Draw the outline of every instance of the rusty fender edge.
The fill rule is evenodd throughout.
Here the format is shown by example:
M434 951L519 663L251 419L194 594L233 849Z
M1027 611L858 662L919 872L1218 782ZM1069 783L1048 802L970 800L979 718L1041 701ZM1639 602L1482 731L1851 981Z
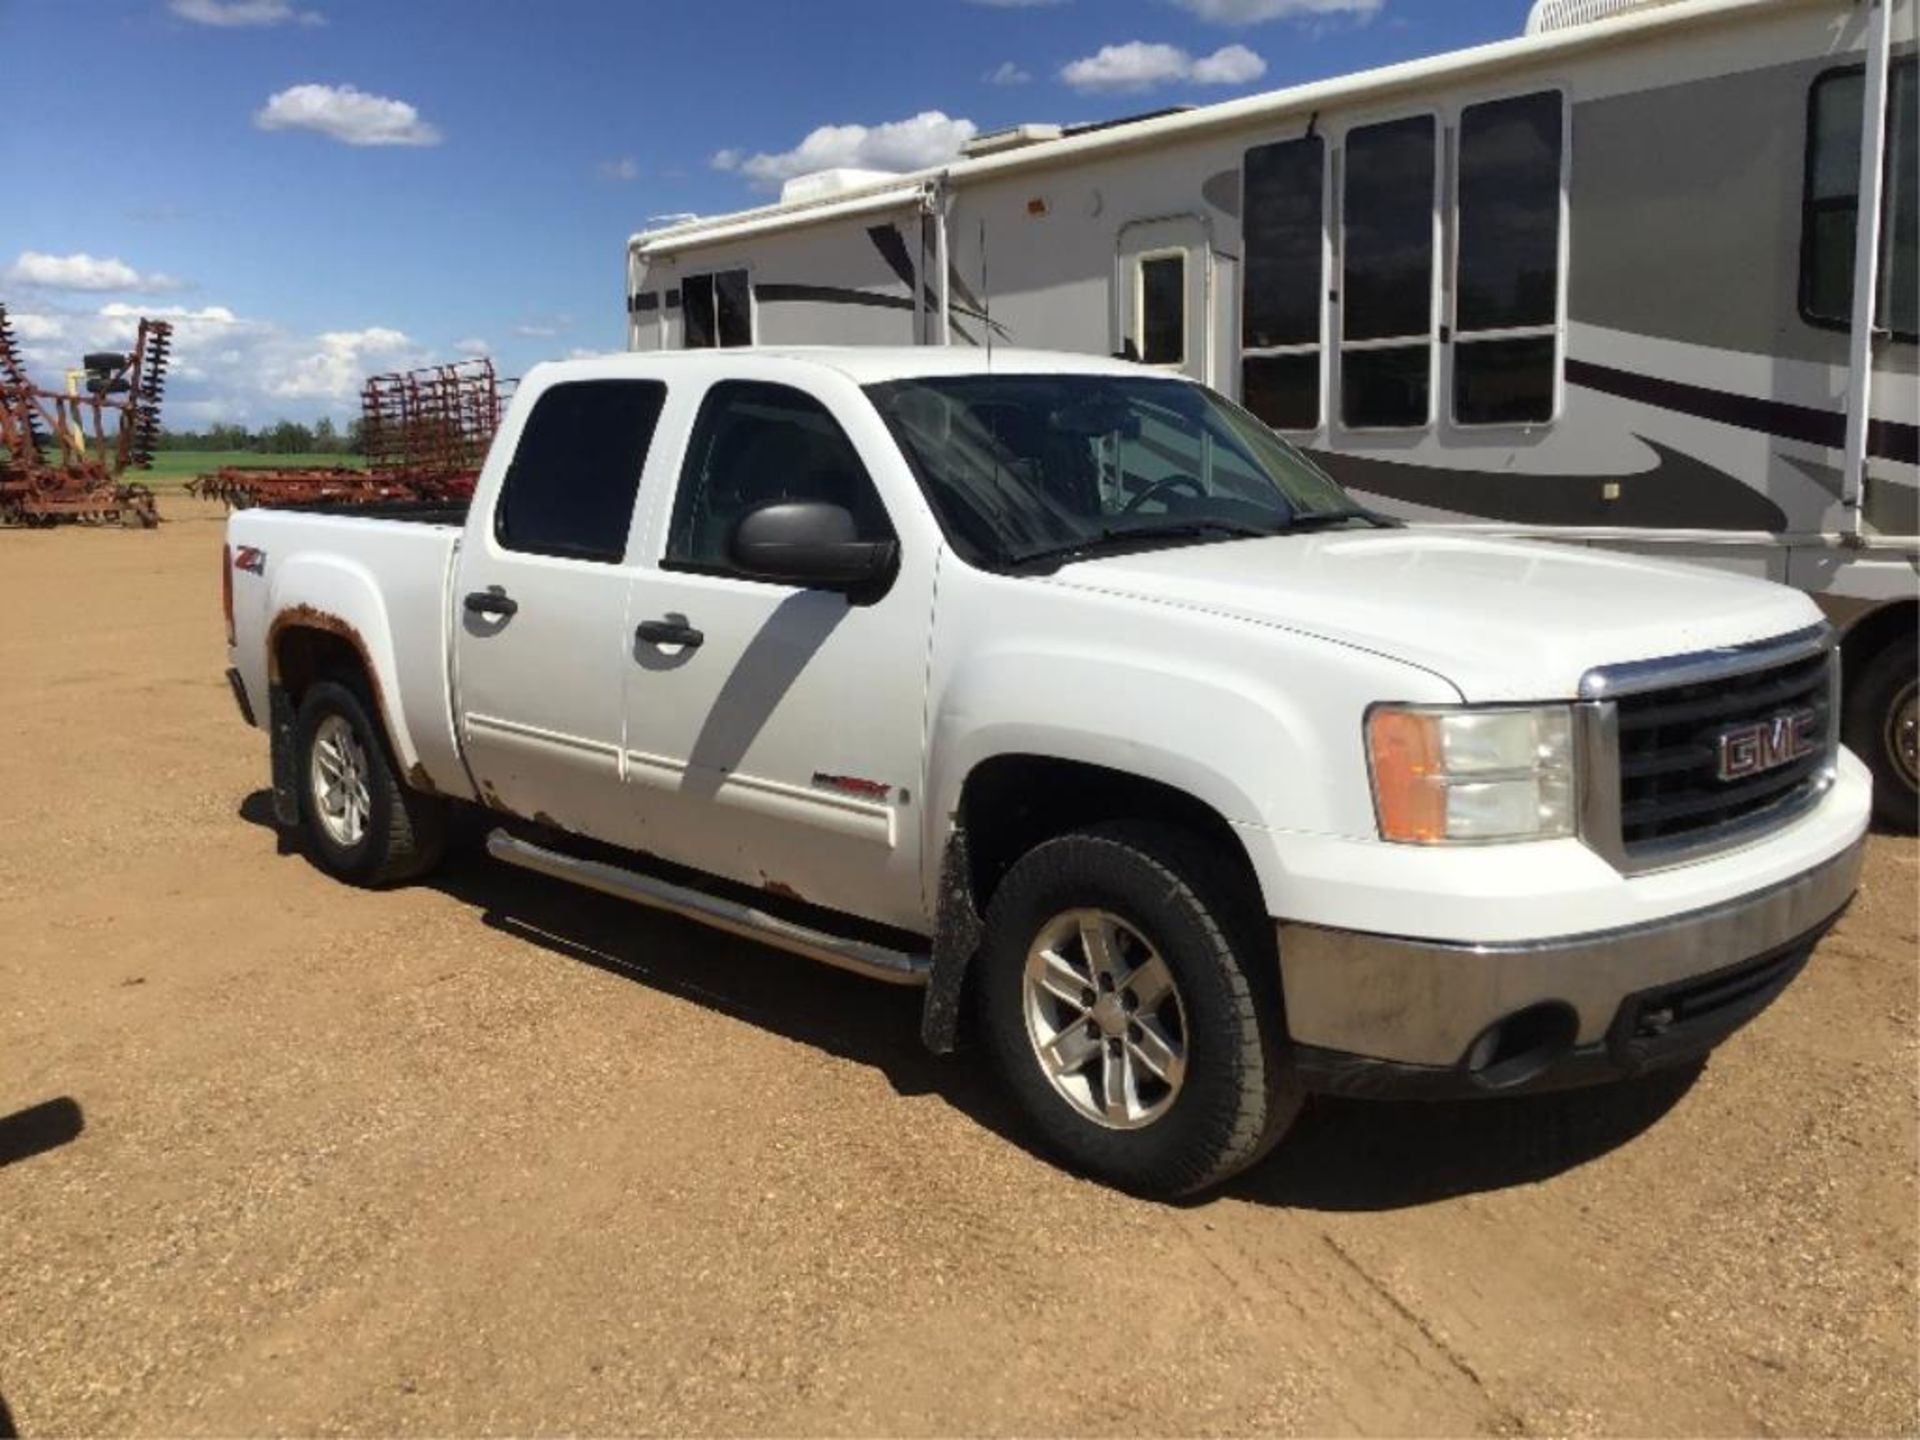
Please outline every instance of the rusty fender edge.
M317 631L347 641L359 659L360 670L384 732L383 738L391 755L394 751L395 725L380 678L363 638L352 624L341 617L302 602L278 613L270 624L266 638L269 691L269 724L274 815L281 824L291 826L299 822L298 784L296 774L296 710L282 675L280 642L288 632L299 630ZM404 771L404 782L412 789L431 796L441 793L424 766L416 760Z

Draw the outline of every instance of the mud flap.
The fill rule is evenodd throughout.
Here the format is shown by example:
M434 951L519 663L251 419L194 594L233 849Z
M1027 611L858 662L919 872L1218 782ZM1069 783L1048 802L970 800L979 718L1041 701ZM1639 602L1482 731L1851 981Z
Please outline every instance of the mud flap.
M298 826L300 819L297 773L296 713L290 696L283 686L274 684L269 687L270 764L273 812L276 822L285 827Z
M964 827L955 826L943 856L930 978L924 995L921 1031L923 1042L933 1053L948 1054L957 1048L960 1023L960 1010L967 970L980 944L983 929L972 892L967 836Z

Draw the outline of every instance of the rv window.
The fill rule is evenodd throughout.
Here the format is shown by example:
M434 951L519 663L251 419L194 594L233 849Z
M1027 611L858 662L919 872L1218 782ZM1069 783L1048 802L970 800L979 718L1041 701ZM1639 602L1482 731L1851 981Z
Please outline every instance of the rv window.
M1244 247L1242 403L1276 429L1313 430L1321 419L1319 353L1324 309L1325 269L1324 207L1325 141L1317 135L1249 149L1244 161Z
M1434 280L1434 219L1436 168L1435 120L1429 115L1351 130L1346 138L1343 212L1343 278L1342 417L1352 428L1400 428L1429 423Z
M845 507L854 517L859 539L886 539L893 533L874 487L851 442L825 406L804 392L777 384L729 381L715 385L703 402L688 450L664 558L667 567L726 574L734 571L728 548L734 526L748 509L784 499L827 501Z
M577 381L553 386L540 396L522 431L494 513L495 538L502 547L512 551L615 563L623 558L640 476L667 390L659 381Z
M1466 107L1462 113L1458 145L1456 312L1453 412L1456 422L1467 425L1540 424L1553 417L1557 376L1564 104L1559 91L1547 91Z
M1811 323L1845 329L1851 325L1864 77L1860 68L1827 72L1814 82L1809 99L1807 155L1803 209L1800 296L1801 314ZM1908 343L1920 336L1920 116L1916 109L1916 62L1910 59L1893 64L1889 77L1887 154L1877 322Z
M1248 355L1242 361L1242 404L1273 429L1301 431L1316 429L1320 422L1320 355L1317 347L1309 352Z
M683 316L683 347L689 349L712 348L715 344L714 315L714 277L710 275L696 275L685 278L682 288Z
M743 268L688 277L682 283L683 323L683 347L691 349L746 346L752 344L751 293L748 272Z
M1137 332L1136 339L1141 361L1151 365L1180 365L1184 363L1185 319L1185 257L1182 251L1140 258L1139 262Z

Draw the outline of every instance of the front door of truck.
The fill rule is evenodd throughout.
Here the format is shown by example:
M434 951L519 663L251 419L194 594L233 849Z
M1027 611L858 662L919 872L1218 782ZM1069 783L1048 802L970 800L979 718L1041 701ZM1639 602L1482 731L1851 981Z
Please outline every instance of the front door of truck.
M512 462L492 495L490 523L469 526L452 595L457 721L473 774L488 804L617 843L639 844L638 824L620 783L627 632L625 610L632 571L627 562L635 500L667 388L659 381L619 379L558 382L539 394L516 435L500 439L514 445Z
M693 426L656 567L637 570L631 592L627 676L627 781L661 852L682 863L766 890L905 927L921 924L919 777L933 560L925 548L906 554L883 594L855 597L747 578L730 560L728 542L737 519L756 505L782 499L829 501L851 511L861 538L882 539L895 532L867 461L901 465L874 418L866 457L819 396L790 384L727 379L708 390Z
M1208 384L1213 379L1213 308L1210 246L1205 225L1198 217L1184 215L1132 222L1120 229L1114 281L1116 352L1130 355L1141 363L1183 373Z

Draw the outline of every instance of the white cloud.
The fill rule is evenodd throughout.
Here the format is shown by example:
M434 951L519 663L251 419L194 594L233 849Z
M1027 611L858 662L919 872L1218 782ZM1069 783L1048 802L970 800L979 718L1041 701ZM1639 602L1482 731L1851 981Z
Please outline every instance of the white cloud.
M937 165L955 157L962 146L978 132L972 120L951 118L939 111L926 111L910 118L873 126L854 124L821 126L812 131L791 151L743 156L739 150L717 151L710 163L718 170L737 171L759 186L768 188L795 176L844 166L889 171L910 171Z
M612 351L576 346L569 349L564 357L569 360L583 360L600 358L617 355L624 352Z
M639 174L639 168L636 162L630 158L624 157L619 159L600 161L595 170L600 178L612 181L629 182L637 178Z
M1033 78L1031 73L1009 59L1003 62L983 77L986 83L1004 86L1022 85L1030 82Z
M1245 84L1265 74L1266 62L1247 47L1237 44L1225 46L1209 55L1196 57L1171 44L1136 41L1104 47L1094 55L1075 60L1061 69L1060 78L1071 87L1082 92L1139 92L1167 84L1230 85Z
M25 250L4 274L8 283L50 289L99 292L114 291L156 292L182 289L182 281L159 272L143 273L116 257L97 258L85 252L57 255Z
M554 338L570 327L571 321L565 317L528 320L513 326L512 333L518 338Z
M492 348L485 339L477 337L466 337L452 341L451 348L456 355L471 356L483 356L492 354Z
M1257 25L1279 19L1322 19L1341 16L1353 16L1363 20L1379 12L1385 0L1172 0L1178 5L1204 21L1229 26Z
M274 94L254 116L254 124L262 130L311 129L353 146L428 146L440 143L441 132L421 118L416 107L404 101L363 92L350 85L300 84Z
M175 15L195 23L221 28L266 27L290 23L312 26L325 25L325 16L317 11L295 9L289 0L170 0L169 8Z
M261 376L261 387L267 395L282 400L317 402L340 406L357 399L366 376L378 372L405 369L426 364L431 354L400 330L377 326L355 331L323 332L304 345L304 352L284 355Z
M642 223L642 229L648 231L663 229L697 220L701 217L695 212L669 212L645 217Z
M358 412L359 390L368 374L414 367L436 359L432 352L398 329L382 326L308 334L292 331L272 322L243 316L225 306L140 306L114 301L87 312L46 308L12 313L26 364L36 375L51 378L89 351L130 349L141 316L171 321L174 341L166 417L200 423L215 419L257 425L286 417L309 418L324 412L342 420Z
M1245 46L1235 44L1220 48L1211 55L1195 59L1189 77L1192 83L1200 85L1243 85L1261 77L1267 69L1264 59Z

